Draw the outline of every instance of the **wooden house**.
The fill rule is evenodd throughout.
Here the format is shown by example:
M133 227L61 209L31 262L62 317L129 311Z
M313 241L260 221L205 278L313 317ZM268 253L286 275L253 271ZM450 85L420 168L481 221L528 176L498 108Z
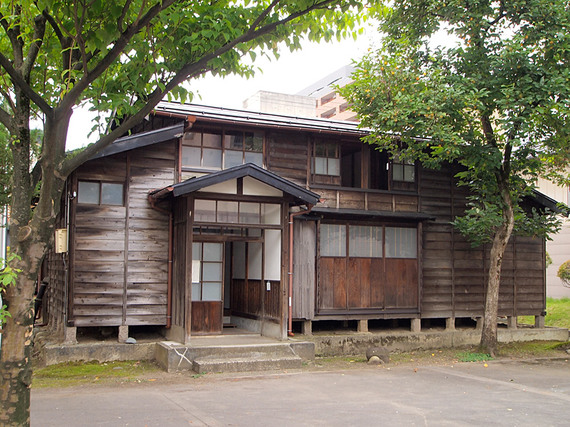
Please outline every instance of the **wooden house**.
M224 323L282 339L295 328L308 333L322 321L356 321L359 331L367 330L369 320L400 319L419 331L422 319L444 319L451 328L459 318L482 317L489 248L473 248L449 223L464 209L466 190L456 186L453 167L432 171L417 165L392 161L387 154L361 142L362 132L355 123L296 117L164 102L139 126L78 169L69 178L58 226L68 230L68 252L49 254L46 270L49 282L49 321L72 341L78 328L109 326L119 328L119 339L127 337L129 327L144 325L163 326L166 337L184 344L194 335L224 333ZM545 244L542 239L520 236L511 239L503 264L499 315L514 319L519 315L543 316L545 308ZM551 206L553 201L538 194L526 202L537 207Z

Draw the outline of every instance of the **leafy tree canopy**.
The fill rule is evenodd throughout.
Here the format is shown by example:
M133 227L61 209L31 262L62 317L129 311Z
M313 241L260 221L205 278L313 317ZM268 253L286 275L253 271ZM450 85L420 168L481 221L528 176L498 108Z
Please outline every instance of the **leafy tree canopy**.
M539 175L561 183L569 183L565 168L570 157L570 4L562 0L491 1L487 0L404 0L397 3L393 9L380 15L380 28L386 35L381 49L368 55L358 66L353 84L342 91L360 115L363 125L373 130L368 142L384 147L404 159L419 160L429 167L437 167L443 162L458 162L465 168L458 176L460 183L471 188L473 196L466 216L457 220L457 225L478 244L488 241L505 221L504 212L506 205L513 204L514 217L519 228L528 232L543 234L557 222L536 212L524 216L519 204L521 198L532 190ZM449 46L434 46L432 38L446 34Z

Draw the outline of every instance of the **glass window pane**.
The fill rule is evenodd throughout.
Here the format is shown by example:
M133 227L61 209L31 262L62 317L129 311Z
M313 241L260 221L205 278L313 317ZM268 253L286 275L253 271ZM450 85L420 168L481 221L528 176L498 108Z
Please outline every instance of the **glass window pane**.
M116 205L123 206L123 184L113 183L101 183L101 204Z
M197 199L194 203L194 221L201 222L216 222L216 202L209 200L203 200Z
M222 254L223 244L219 243L203 243L203 261L213 261L222 262Z
M222 263L218 262L202 262L202 281L205 282L222 281Z
M279 204L261 204L262 213L261 211L262 219L262 223L272 225L281 225L281 210Z
M240 206L239 221L240 223L249 224L260 224L260 203L249 203L243 202L238 206Z
M403 165L401 164L395 163L392 165L393 171L393 180L396 181L402 181L403 179Z
M239 150L241 151L243 148L243 132L237 132L231 131L225 133L224 140L224 147L228 149Z
M340 159L336 158L328 158L328 175L335 176L339 176L340 174Z
M258 166L263 167L263 155L262 153L252 152L245 152L245 163L252 163Z
M201 261L198 259L193 259L192 262L192 283L200 283L201 279Z
M248 278L252 280L262 280L262 259L263 255L262 250L262 243L257 243L251 242L247 244L248 246Z
M217 169L221 169L222 165L222 151L219 149L215 149L203 148L203 167L208 168Z
M99 204L99 197L100 185L98 182L94 182L78 181L78 203Z
M245 150L249 151L262 152L263 148L263 134L260 132L245 132Z
M204 283L202 290L202 301L222 301L222 282L217 283Z
M199 167L201 163L201 149L198 147L194 147L182 146L182 167Z
M238 202L222 201L218 201L217 222L224 223L238 223Z
M220 149L222 146L222 139L220 134L216 134L204 133L203 136L203 146L206 147L216 148Z
M407 182L414 182L415 180L415 167L412 165L405 165L404 168L404 175L403 180Z
M339 256L341 257L346 256L346 225L326 224L321 224L320 229L319 242L320 240L320 256Z
M382 257L382 227L364 226L349 226L349 256L354 257Z
M327 173L327 159L323 157L315 157L314 162L314 172L315 174L326 175Z
M386 227L386 239L385 243L386 251L386 257L391 258L417 258L417 231L415 228L393 227Z
M201 292L201 287L200 283L193 283L192 286L192 301L201 301L202 297Z
M201 144L201 133L191 132L185 132L183 138L183 142L182 140L183 145L189 145L198 146L198 148Z
M243 164L243 152L241 151L226 150L224 156L225 154L224 164L224 168L228 169L229 168Z
M326 145L321 143L317 143L315 147L315 156L318 157L324 157L328 154L326 154L327 150L326 149Z
M202 244L200 243L193 242L192 245L192 259L195 260L201 260L202 258Z

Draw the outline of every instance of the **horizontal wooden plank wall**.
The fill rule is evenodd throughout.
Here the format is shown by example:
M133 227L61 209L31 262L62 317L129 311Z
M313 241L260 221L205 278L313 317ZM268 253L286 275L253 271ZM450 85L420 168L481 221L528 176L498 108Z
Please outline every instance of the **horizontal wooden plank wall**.
M127 210L125 206L103 206L78 204L75 198L72 264L72 301L71 314L75 326L115 326L123 324L123 306L125 262L125 230ZM77 180L102 180L116 182L126 182L126 154L91 161L79 169L76 176Z
M470 317L482 316L484 309L485 293L489 259L490 245L474 248L450 223L454 217L461 214L465 208L467 189L456 187L452 178L453 172L449 167L438 171L422 169L420 186L421 202L421 211L434 216L436 221L428 221L424 224L423 245L423 283L421 299L421 309L423 318ZM525 314L537 315L542 312L545 302L545 285L543 268L544 242L540 239L517 236L513 236L507 247L503 262L499 306L499 315L512 316Z
M172 325L183 327L185 326L185 283L188 266L186 265L187 240L188 215L186 215L186 198L180 198L174 202L174 230L173 234L174 242L174 247L178 256L174 256L172 294Z
M130 152L91 161L78 171L76 180L98 180L125 183L125 206L100 206L75 204L75 226L73 232L72 316L75 326L162 325L166 324L166 309L168 258L168 215L152 209L147 199L149 190L163 187L175 183L175 143L164 143L143 148Z
M299 137L298 134L269 134L267 137L266 159L267 169L285 178L303 186L307 185L307 173L309 153L308 150L308 139L305 137Z
M167 286L168 276L169 215L151 208L147 198L149 190L162 188L175 183L176 155L174 142L148 146L129 153L128 223L127 248L128 252L126 274L126 302L125 325L166 325Z

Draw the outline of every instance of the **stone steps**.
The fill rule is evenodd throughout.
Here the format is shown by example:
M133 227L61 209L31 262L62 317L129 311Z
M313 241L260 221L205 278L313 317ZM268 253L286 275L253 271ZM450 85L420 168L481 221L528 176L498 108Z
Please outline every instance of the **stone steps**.
M310 343L291 344L287 342L240 345L219 345L188 347L173 343L164 342L159 344L156 355L160 364L168 371L192 370L198 373L225 372L238 372L291 369L300 368L304 359L314 358L314 346Z

